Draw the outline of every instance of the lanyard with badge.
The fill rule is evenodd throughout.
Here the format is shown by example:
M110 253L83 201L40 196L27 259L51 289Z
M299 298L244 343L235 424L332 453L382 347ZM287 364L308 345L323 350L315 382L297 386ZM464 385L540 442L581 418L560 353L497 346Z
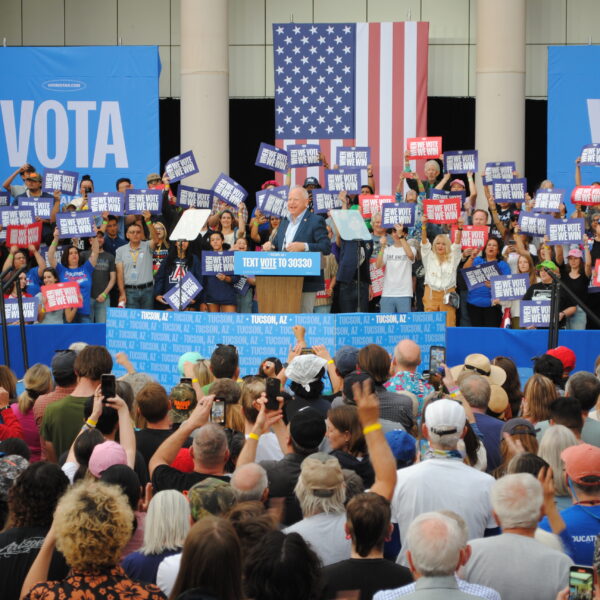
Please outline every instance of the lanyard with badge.
M139 274L137 270L137 264L139 257L144 255L140 252L142 248L138 247L134 252L130 245L129 251L132 263L133 270L129 274L129 279L133 282L137 281Z

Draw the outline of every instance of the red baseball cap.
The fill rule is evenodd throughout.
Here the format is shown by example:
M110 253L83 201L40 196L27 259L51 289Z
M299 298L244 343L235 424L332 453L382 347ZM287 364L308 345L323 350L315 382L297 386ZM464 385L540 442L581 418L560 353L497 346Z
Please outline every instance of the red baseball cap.
M600 448L589 444L582 443L577 445L568 447L560 454L565 466L565 472L571 480L580 485L597 485L600 481Z
M561 361L563 365L564 370L568 371L572 371L575 367L576 361L576 356L574 352L570 349L564 346L559 346L555 348L547 351L546 354L554 357Z

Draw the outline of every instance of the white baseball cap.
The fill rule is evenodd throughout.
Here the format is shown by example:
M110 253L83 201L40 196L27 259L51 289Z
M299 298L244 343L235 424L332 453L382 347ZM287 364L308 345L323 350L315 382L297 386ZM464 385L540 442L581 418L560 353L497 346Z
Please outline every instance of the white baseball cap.
M426 409L425 414L425 423L429 431L441 435L447 434L462 433L466 422L466 415L463 407L458 401L447 399L440 399L429 404Z

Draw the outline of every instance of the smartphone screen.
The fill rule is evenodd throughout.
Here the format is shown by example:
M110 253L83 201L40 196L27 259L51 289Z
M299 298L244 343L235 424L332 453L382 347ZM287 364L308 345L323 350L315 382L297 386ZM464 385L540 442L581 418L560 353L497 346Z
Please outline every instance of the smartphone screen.
M214 399L211 409L211 422L216 424L225 425L225 401L222 399Z
M593 568L584 566L574 565L570 567L569 576L569 598L572 600L593 600Z
M430 373L436 373L441 364L445 364L446 360L446 348L442 346L430 346L430 358L429 369Z
M192 378L189 378L183 377L181 378L180 379L180 384L186 384L192 386Z
M266 381L266 391L267 401L266 408L269 410L279 410L279 401L278 403L277 398L280 394L281 381L277 378L273 378L269 377Z
M112 398L116 396L116 380L115 375L111 374L101 374L101 392L105 399Z

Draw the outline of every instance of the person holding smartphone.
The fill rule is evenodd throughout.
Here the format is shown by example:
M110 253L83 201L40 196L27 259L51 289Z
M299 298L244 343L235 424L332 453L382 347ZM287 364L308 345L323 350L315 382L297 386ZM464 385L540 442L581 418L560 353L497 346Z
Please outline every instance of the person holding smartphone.
M380 313L406 313L411 311L413 291L412 276L412 265L415 260L415 253L412 247L407 242L408 229L399 223L390 230L394 244L389 247L386 234L380 238L380 249L377 256L376 263L377 268L385 267L385 272L382 296L380 302Z

